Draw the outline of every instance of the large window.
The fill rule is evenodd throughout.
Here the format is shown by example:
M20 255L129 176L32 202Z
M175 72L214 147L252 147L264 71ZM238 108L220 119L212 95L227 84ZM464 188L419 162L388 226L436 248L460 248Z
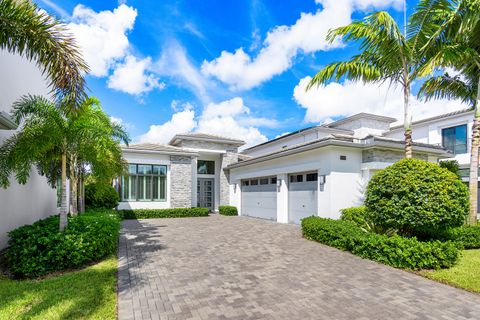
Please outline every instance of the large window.
M129 164L128 171L128 175L122 178L121 191L121 197L122 201L166 201L166 183L167 167L163 165Z
M197 173L200 174L211 174L211 175L215 174L215 162L213 161L202 160L198 160L197 163Z
M444 148L455 154L460 154L467 153L467 125L462 125L443 129L442 132L442 144Z

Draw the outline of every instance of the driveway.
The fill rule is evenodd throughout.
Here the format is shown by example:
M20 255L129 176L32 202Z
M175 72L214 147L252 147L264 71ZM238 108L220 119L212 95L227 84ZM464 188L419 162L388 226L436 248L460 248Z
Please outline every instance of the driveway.
M143 220L128 220L123 222L119 251L119 319L335 319L480 319L480 296L422 278L416 275L362 259L353 255L302 238L299 227L243 217L227 217L214 215L209 217Z

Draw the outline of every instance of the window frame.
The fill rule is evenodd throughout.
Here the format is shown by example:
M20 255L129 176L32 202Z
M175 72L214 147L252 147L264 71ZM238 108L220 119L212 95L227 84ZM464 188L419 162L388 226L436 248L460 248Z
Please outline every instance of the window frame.
M168 165L156 164L134 163L128 163L128 173L122 176L120 180L120 186L119 190L121 202L166 202L168 197ZM144 199L139 199L139 181L140 181L139 177L149 177L149 183L150 187L148 196ZM124 196L125 182L125 178L131 179L131 177L135 177L134 188L135 188L134 195L135 195L134 199L126 198ZM160 181L163 177L164 183L164 197L162 198L160 197L161 193L161 185L158 189L158 194L159 198L154 198L154 178L158 178ZM139 173L139 166L150 166L150 170L146 169L147 173ZM154 173L154 167L158 167L157 172L159 173ZM135 167L135 174L131 170L134 165Z
M197 174L200 175L215 175L216 169L216 162L213 160L203 160L199 159L201 160L197 160ZM205 163L206 167L207 173L200 173L199 171L199 167L201 162ZM212 170L213 168L213 173L208 173L208 168L210 167L206 164L209 163L213 163Z
M467 124L461 124L455 126L443 128L441 130L442 143L442 147L443 147L454 154L455 155L460 154L464 154L468 153L468 128ZM458 144L457 141L457 133L461 127L463 129L465 130L465 142L463 143ZM446 145L446 140L447 135L444 133L448 131L452 131L453 132L450 138L453 138L453 142L452 146ZM460 152L457 152L457 147L460 146L464 146Z

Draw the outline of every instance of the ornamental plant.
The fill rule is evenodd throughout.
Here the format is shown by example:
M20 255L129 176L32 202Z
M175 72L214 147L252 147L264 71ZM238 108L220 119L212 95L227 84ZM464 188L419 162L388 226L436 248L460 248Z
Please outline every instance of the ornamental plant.
M416 159L404 159L398 162L374 175L367 186L365 204L372 217L374 223L383 227L396 229L400 235L423 237L443 232L449 228L461 226L465 221L468 210L468 189L456 175L436 164Z

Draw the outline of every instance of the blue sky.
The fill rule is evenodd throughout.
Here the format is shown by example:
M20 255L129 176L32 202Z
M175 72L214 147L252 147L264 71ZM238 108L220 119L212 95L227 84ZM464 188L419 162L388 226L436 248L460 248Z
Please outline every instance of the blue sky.
M345 59L356 53L356 46L346 46L339 42L329 45L324 38L329 29L346 24L377 10L387 10L401 23L403 16L401 0L318 0L278 1L257 0L215 1L118 1L36 0L40 7L64 20L77 38L82 51L92 70L87 79L90 92L101 100L104 110L116 120L124 124L135 142L151 142L166 143L174 134L189 131L200 131L244 139L251 145L300 128L326 122L363 111L400 117L402 113L401 93L397 89L346 82L334 83L306 93L304 88L309 79L324 65L333 61ZM439 101L432 105L414 101L416 118L460 108L457 102ZM409 10L415 6L416 1L408 1Z

